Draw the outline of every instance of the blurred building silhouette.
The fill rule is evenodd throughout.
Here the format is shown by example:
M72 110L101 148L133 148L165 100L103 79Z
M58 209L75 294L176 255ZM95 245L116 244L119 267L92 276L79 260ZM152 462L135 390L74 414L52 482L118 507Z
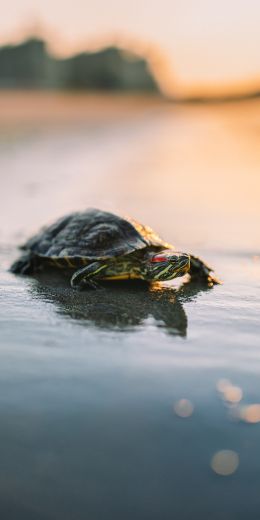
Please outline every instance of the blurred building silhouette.
M111 47L92 53L82 53L66 59L56 59L48 53L45 42L39 39L34 38L17 45L11 45L0 48L0 88L49 88L72 89L87 89L160 92L156 82L149 69L147 61L131 53L126 53L115 47Z

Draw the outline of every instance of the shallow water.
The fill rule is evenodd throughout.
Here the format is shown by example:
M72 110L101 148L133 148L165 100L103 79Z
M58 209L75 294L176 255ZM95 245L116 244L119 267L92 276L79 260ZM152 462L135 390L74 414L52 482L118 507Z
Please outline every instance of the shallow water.
M259 102L216 106L181 106L159 103L122 102L118 111L116 98L109 99L101 110L98 100L91 100L91 117L89 113L90 98L77 99L69 97L62 115L46 103L44 125L41 113L20 120L13 117L13 99L0 124L1 219L0 228L1 291L0 406L0 516L8 519L125 519L258 519L260 503L259 416L242 413L247 405L260 402L260 290L260 239L259 235L260 195ZM16 246L40 226L71 210L83 209L88 206L95 206L133 216L150 225L181 249L199 254L214 266L224 284L208 290L184 280L150 288L134 283L107 284L102 291L79 293L71 291L67 278L54 271L34 278L14 276L6 270L18 253ZM231 450L238 455L239 464L228 477L217 474L211 459L219 450ZM230 381L222 392L216 387L223 378ZM31 100L27 97L20 106L26 114Z

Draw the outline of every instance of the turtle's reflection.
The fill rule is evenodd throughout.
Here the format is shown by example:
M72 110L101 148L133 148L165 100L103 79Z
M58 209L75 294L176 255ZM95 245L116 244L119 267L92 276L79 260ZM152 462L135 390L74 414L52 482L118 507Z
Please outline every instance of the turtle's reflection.
M80 320L82 324L87 323L92 324L99 328L122 330L144 325L145 320L152 318L157 326L165 329L168 333L185 337L187 333L187 317L182 304L194 298L197 293L206 288L189 283L183 285L180 290L170 286L166 287L158 284L150 287L146 284L138 282L118 282L114 283L108 282L103 289L78 292L71 289L68 284L68 280L59 272L42 273L37 276L37 282L31 288L34 296L55 304L57 308L57 312L74 320Z

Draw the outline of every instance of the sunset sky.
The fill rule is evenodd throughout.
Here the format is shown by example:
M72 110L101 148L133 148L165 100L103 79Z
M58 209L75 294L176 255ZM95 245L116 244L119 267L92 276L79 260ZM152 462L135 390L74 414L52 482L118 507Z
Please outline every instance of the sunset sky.
M163 59L160 69L162 81L166 90L184 95L206 93L221 93L251 89L260 86L260 0L93 0L11 0L7 1L0 0L1 11L0 26L0 44L17 41L37 27L41 29L41 34L45 32L52 48L55 52L65 55L86 48L94 42L114 40L139 44L144 51L157 52Z

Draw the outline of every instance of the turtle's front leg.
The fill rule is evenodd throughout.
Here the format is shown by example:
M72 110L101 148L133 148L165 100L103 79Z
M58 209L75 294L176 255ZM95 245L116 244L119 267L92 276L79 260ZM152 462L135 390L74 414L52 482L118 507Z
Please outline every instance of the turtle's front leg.
M210 286L221 283L214 275L214 270L199 258L195 256L191 255L190 256L190 268L189 273L191 277L192 280L197 279L207 283Z
M74 273L71 278L70 282L72 287L80 289L87 288L97 289L98 285L95 280L98 279L101 272L102 271L107 268L106 264L97 261L90 264L81 268Z

